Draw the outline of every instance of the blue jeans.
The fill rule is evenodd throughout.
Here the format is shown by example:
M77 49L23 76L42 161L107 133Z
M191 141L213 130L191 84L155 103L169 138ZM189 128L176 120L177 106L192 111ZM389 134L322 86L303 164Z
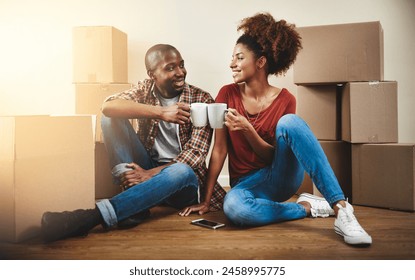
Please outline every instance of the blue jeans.
M245 226L257 226L290 220L298 219L306 217L306 212L303 206L294 202L284 202L294 195L302 183L305 171L309 174L317 188L331 205L340 200L345 200L344 195L320 144L306 123L298 115L290 114L282 117L279 121L276 128L276 146L273 161L271 165L248 174L240 178L231 184L232 189L226 194L224 202L224 213L234 224Z
M137 213L141 212L161 203L165 203L179 209L194 204L198 202L198 180L192 168L185 164L181 163L175 163L164 168L158 174L146 181L133 186L110 199L105 199L100 201L96 204L101 213L105 223L109 228L121 221ZM150 169L160 165L152 160L144 146L139 139L129 121L125 119L111 118L102 116L101 124L105 143L114 177L114 183L120 183L117 176L129 169L124 166L128 163L134 162L146 169Z

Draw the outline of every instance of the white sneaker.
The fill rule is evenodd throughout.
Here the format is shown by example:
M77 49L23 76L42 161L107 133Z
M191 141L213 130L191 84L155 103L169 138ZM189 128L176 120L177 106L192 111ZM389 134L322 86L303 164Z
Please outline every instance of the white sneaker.
M296 202L298 203L304 201L309 202L311 206L311 213L312 217L316 218L317 217L321 217L326 218L324 217L334 216L335 214L334 210L330 207L329 203L324 198L320 197L307 193L302 193L299 197Z
M353 245L369 245L372 243L372 239L370 235L361 227L353 213L353 207L346 201L346 208L339 204L335 205L339 208L334 224L334 228L336 233L344 237L344 241L348 244Z

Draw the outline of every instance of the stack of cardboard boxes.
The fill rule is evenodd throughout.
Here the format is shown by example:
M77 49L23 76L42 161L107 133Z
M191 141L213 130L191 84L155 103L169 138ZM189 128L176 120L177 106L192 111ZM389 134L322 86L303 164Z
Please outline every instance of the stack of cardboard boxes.
M110 197L119 192L119 188L113 185L106 150L102 140L102 135L100 127L101 112L100 108L105 98L115 93L129 89L127 59L127 35L112 27L76 27L73 31L73 80L75 85L76 103L76 115L66 116L20 116L0 117L0 241L19 242L39 235L42 214L46 211L60 211L93 208L97 199Z
M42 214L46 211L57 211L74 210L80 208L93 208L95 203L94 184L94 127L95 117L88 115L70 116L20 116L0 117L0 241L19 242L39 235Z
M398 144L397 95L397 81L383 81L383 31L380 22L359 23L305 27L297 28L304 44L294 65L294 83L298 84L297 101L297 114L307 122L321 144L345 194L355 204L413 211L415 207L414 181L415 175L414 144ZM313 191L310 178L306 176L300 191ZM314 193L319 194L315 187Z
M127 34L111 26L86 26L73 28L73 80L75 87L76 114L91 114L96 115L95 161L95 195L96 199L109 198L120 192L120 188L113 185L107 153L103 142L100 121L101 123L101 107L104 101L109 96L130 89L131 85L128 82L128 57Z

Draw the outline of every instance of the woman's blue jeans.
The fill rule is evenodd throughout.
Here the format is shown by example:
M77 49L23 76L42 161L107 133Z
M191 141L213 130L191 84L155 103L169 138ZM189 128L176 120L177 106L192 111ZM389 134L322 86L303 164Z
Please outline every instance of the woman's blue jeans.
M235 224L243 226L257 226L290 220L298 219L306 217L306 212L303 206L294 202L284 202L294 195L302 183L305 171L309 174L317 188L331 205L340 200L345 200L343 192L320 144L306 123L298 115L290 114L282 117L279 121L276 128L276 146L273 161L271 165L244 176L232 184L232 188L225 197L224 204L225 215Z
M165 203L179 209L194 204L198 202L198 180L193 170L188 165L181 163L175 163L164 168L158 174L146 181L133 186L110 199L105 199L96 203L107 226L111 227L115 225L119 222L137 213L141 212L161 203ZM111 118L102 116L101 124L104 141L107 149L110 165L112 169L115 183L119 184L119 175L128 170L125 165L132 162L136 163L145 169L150 169L160 165L152 160L144 146L139 139L131 125L127 119Z

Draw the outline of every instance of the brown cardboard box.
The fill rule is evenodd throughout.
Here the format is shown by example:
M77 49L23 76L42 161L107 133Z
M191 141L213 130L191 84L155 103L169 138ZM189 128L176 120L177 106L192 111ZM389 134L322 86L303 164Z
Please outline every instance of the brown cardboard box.
M315 135L320 140L340 140L341 134L340 126L341 122L340 117L340 108L341 92L337 90L342 88L332 85L306 86L298 86L297 95L297 114L306 121Z
M109 164L109 161L106 149L104 143L100 143L96 142L95 145L95 198L98 199L110 198L120 193L121 189L120 187L113 184L112 176Z
M402 210L415 211L415 144L396 144L352 144L352 173L353 195L354 204Z
M131 84L75 84L75 90L76 108L75 110L76 114L92 114L97 116L96 121L96 141L101 142L103 141L102 137L101 124L100 125L102 115L101 110L102 105L104 101L108 96L127 90L131 88Z
M398 142L397 96L397 82L365 82L347 83L344 87L342 97L342 140L354 143L394 143Z
M303 48L299 53L293 67L294 83L301 84L336 83L358 81L379 81L383 80L383 63L384 59L383 44L383 31L380 22L365 22L361 23L340 24L304 27L299 27L298 31L302 39Z
M90 116L16 116L14 117L0 117L0 176L0 240L15 242L23 241L39 234L41 216L46 211L60 211L94 207L94 154L93 125L94 117Z
M346 142L340 141L319 141L325 153L333 171L336 176L341 187L345 195L351 203L353 199L352 195L351 172L351 144ZM303 184L303 188L306 188L307 192L312 193L316 195L323 196L314 187L312 182L309 176L305 173L305 178Z
M85 26L73 28L73 83L128 83L128 61L127 38L127 34L111 26Z

